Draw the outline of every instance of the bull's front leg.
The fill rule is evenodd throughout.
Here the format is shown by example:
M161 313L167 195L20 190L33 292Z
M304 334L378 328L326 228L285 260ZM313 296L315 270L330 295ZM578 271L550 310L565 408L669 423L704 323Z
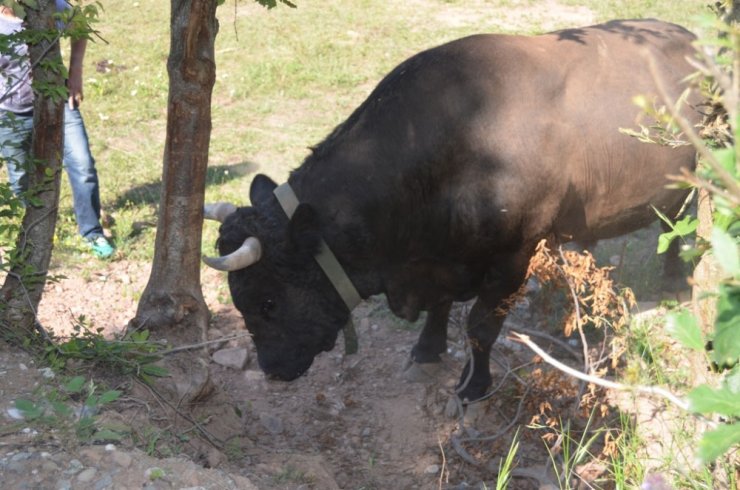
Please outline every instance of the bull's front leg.
M428 311L427 319L417 342L412 349L411 356L403 374L404 379L411 382L428 382L437 378L442 367L440 355L447 350L447 325L452 302L442 304Z
M524 281L529 260L528 249L522 249L519 254L507 258L498 262L501 266L490 270L469 315L467 328L469 341L472 354L465 367L458 384L458 397L462 400L471 402L483 398L493 382L490 372L490 351L501 330L508 311L507 304L511 297L517 293Z
M458 396L461 400L470 402L481 399L486 393L492 383L492 378L490 372L490 351L500 332L506 315L488 306L479 298L472 308L468 320L468 335L471 352L471 356L464 367L458 386Z
M447 351L447 326L452 303L448 302L429 310L426 321L418 340L412 349L411 356L413 362L420 363L437 363L442 362L439 355Z

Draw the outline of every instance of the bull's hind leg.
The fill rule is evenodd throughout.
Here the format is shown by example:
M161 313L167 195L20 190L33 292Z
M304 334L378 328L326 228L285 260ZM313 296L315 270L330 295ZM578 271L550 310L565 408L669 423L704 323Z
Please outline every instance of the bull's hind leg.
M404 377L407 381L416 382L426 382L435 378L441 367L441 360L440 355L447 350L447 324L452 303L446 303L429 310L426 321L418 340L412 349L410 361L405 370Z

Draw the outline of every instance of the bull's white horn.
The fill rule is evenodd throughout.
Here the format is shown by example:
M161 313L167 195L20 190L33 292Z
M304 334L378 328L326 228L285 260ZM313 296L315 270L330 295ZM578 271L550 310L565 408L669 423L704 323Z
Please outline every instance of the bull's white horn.
M207 265L215 269L223 271L236 271L247 267L257 262L261 256L261 245L258 239L254 237L248 237L244 242L240 248L228 255L217 257L202 256L202 259Z
M216 203L208 203L204 205L204 218L206 219L215 220L223 223L224 220L227 216L236 211L236 206L230 203L224 202L218 202Z

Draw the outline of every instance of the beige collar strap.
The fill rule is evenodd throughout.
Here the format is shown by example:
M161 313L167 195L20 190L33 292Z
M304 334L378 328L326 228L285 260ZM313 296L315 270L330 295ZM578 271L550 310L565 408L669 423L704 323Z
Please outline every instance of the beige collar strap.
M319 252L315 255L315 259L342 299L350 312L361 302L361 296L347 275L336 257L323 239L321 239ZM280 184L273 192L287 216L291 218L299 204L299 200L288 183ZM352 354L357 351L357 337L351 317L344 329L345 345L345 353Z

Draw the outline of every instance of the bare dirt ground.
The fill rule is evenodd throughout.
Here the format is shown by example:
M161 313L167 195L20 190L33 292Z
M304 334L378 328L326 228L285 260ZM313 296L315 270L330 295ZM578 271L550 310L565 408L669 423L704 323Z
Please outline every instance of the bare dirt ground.
M591 421L605 427L617 427L615 409L607 409L607 399L594 400L587 408L577 409L578 385L543 364L528 349L502 336L493 351L494 393L488 401L469 407L464 418L454 413L454 387L465 357L465 343L460 331L468 308L462 304L452 313L449 348L440 373L410 382L406 365L419 328L395 319L389 312L383 298L371 298L353 312L361 349L353 356L344 356L341 337L334 351L319 356L308 374L291 383L267 381L257 367L255 353L238 312L224 299L225 276L204 269L203 290L213 315L208 335L212 339L239 337L212 345L209 354L227 348L245 348L250 356L243 368L225 367L194 351L182 354L177 362L186 366L164 384L178 385L179 395L160 394L175 401L208 373L208 393L174 410L142 384L107 380L113 387L124 387L127 395L100 416L129 434L116 448L65 443L54 433L35 435L9 416L15 399L32 397L46 381L30 359L21 353L0 349L0 368L3 372L0 400L5 429L0 437L0 488L250 488L249 484L261 489L482 488L495 486L499 465L519 428L520 445L514 482L507 488L545 488L558 482L550 469L548 450L562 451L557 430L544 427L560 417L569 418L574 435L585 426L591 407L605 407L606 417L597 416ZM136 291L142 291L148 277L147 265L120 259L100 263L95 272L82 277L72 271L56 270L68 277L48 286L38 315L43 325L59 334L69 333L82 313L93 328L101 327L106 335L121 333L136 310ZM553 317L558 307L535 291L517 305L507 319L507 328L533 328L563 342L536 339L560 358L579 368L572 353L582 349L577 341L564 339ZM598 488L610 488L604 465L594 459L580 462L579 473ZM598 455L604 447L604 432L591 449ZM151 479L152 468L162 468L163 477Z

